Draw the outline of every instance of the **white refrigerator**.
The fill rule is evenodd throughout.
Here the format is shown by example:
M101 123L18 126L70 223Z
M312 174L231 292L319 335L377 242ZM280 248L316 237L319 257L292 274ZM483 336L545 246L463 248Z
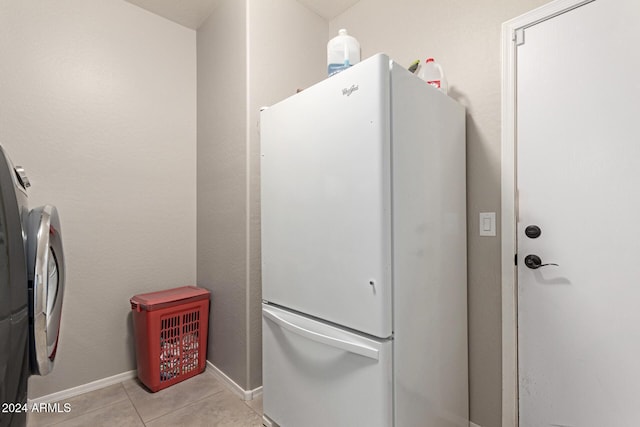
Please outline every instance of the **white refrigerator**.
M261 112L261 190L263 313L263 400L265 425L285 427L417 427L468 427L465 110L457 103L380 53Z

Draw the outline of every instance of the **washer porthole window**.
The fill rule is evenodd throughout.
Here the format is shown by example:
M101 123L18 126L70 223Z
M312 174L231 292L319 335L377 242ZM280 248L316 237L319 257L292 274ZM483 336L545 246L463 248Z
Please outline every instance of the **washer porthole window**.
M47 316L51 314L57 298L58 292L58 267L54 252L50 246L49 248L48 260L47 267L48 271L47 286L47 309L46 307Z

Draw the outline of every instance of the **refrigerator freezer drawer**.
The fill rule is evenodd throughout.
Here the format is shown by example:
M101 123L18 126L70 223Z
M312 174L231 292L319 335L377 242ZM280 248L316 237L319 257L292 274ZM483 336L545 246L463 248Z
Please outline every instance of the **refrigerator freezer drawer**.
M392 423L392 341L376 340L281 309L263 304L263 367L264 415L281 427L316 426L355 427L359 426L376 427L389 427Z

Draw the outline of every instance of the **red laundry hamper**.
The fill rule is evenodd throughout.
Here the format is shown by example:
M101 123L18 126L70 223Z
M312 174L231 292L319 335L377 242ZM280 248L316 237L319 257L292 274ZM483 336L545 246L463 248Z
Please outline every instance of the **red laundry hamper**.
M206 366L206 354L208 330L208 318L210 294L208 290L192 286L186 286L167 290L137 295L130 299L135 333L138 378L153 393L203 372Z

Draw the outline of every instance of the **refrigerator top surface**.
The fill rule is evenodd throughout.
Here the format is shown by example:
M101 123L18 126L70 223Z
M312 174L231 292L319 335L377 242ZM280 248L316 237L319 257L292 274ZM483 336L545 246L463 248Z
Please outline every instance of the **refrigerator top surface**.
M264 300L378 337L389 337L392 333L390 171L390 96L389 57L377 55L349 69L333 76L264 111L261 117L262 271Z

